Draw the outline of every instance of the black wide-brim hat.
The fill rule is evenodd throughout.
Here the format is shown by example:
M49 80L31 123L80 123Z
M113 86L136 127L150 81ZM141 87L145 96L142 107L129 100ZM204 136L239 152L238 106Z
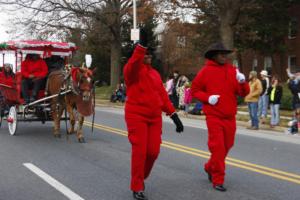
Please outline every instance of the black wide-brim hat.
M205 58L210 59L214 56L219 53L224 54L230 54L234 51L232 50L230 50L225 47L224 44L223 44L219 42L215 43L214 43L210 45L204 55Z

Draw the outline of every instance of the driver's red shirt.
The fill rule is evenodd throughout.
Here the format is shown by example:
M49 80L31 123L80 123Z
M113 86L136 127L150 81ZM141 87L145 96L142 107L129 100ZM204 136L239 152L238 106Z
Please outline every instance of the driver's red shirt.
M30 59L23 61L21 65L21 69L22 77L25 78L29 78L29 77L31 74L34 75L35 78L43 78L47 76L48 72L48 68L45 61L42 59L38 59L37 61L29 60Z

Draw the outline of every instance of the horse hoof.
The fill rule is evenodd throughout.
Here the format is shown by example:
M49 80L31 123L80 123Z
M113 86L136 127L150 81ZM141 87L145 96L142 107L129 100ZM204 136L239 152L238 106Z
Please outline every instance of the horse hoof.
M71 135L75 133L74 129L72 132L72 130L68 130L67 133L69 135Z
M81 143L85 143L85 139L82 137L83 138L78 138L78 142Z

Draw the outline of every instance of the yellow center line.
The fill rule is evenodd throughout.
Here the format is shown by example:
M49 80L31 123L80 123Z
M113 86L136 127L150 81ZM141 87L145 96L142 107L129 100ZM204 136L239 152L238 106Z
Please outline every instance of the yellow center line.
M290 173L279 170L278 170L271 168L255 164L240 160L228 157L227 157L226 161L230 161L245 165L252 167L254 167L260 169L277 173L283 175L289 176L291 177L300 179L300 175ZM173 143L164 141L164 143L168 144L181 148L189 150L200 153L210 156L210 153L208 152L185 146Z
M267 167L251 163L236 159L228 157L226 160L226 164L243 169L254 172L266 175L275 178L298 184L300 184L300 175L287 172ZM184 153L188 154L207 159L210 157L210 153L208 152L197 149L166 141L163 141L162 144L163 147ZM124 136L128 135L127 131L122 130L98 124L94 124L94 127L98 129L113 133ZM93 124L89 122L84 122L86 126L90 126Z

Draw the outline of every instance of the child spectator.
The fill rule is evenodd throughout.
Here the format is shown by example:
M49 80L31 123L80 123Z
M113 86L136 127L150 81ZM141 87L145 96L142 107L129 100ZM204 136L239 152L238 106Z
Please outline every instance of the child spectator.
M190 105L192 101L191 88L191 84L187 82L184 85L184 101L185 115L188 115Z

